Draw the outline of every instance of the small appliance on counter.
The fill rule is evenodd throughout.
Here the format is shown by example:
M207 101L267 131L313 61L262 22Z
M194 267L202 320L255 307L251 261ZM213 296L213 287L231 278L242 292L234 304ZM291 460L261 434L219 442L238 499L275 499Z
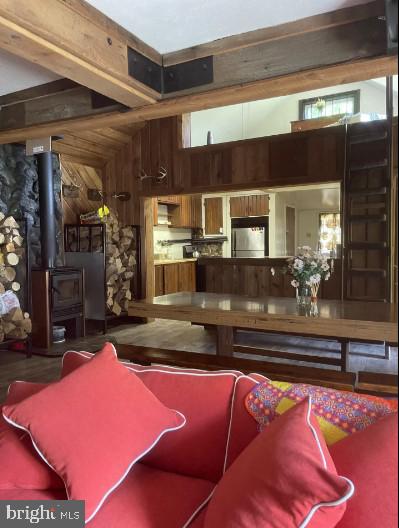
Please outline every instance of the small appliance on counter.
M200 253L195 246L191 245L185 245L187 246L183 246L183 258L198 258L201 256Z

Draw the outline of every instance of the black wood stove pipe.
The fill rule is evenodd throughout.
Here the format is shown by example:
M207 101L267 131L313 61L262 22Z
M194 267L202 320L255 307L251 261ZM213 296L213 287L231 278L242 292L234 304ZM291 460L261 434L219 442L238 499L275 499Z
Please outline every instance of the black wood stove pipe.
M41 267L44 269L51 269L55 267L57 250L56 235L56 222L55 213L52 156L52 152L46 152L37 155L38 167L39 195L40 217L41 247Z

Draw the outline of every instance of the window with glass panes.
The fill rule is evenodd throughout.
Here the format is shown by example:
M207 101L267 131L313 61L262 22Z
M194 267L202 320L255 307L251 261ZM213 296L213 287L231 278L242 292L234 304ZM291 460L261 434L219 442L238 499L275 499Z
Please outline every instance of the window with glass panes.
M360 112L360 90L350 92L340 93L309 99L299 101L299 119L303 120L342 115L352 115Z

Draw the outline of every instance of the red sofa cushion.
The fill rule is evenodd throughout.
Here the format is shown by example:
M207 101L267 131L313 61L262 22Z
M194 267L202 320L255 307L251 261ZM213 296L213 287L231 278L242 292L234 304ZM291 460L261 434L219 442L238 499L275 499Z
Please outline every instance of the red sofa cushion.
M223 474L226 452L226 447L231 416L231 403L234 385L239 373L233 372L210 372L158 366L145 367L127 363L125 367L138 376L149 389L166 406L180 411L186 418L186 426L178 432L163 438L150 454L144 458L145 463L162 470L218 482ZM80 365L85 364L91 356L90 354L68 352L63 359L63 374L69 373Z
M336 528L353 528L358 526L362 528L396 528L398 524L398 415L392 415L371 426L364 431L355 434L334 445L330 449L331 454L338 471L343 473L354 482L356 490L354 497L348 504L347 512Z
M2 408L0 408L0 489L11 489L16 488L37 490L56 489L64 489L64 484L60 478L38 455L32 444L31 440L28 434L12 426L5 421L2 414ZM48 384L42 384L19 382L15 382L10 385L6 401L7 405L17 403L45 388Z
M206 503L214 489L215 485L205 480L169 473L141 464L137 464L117 491L110 496L99 513L90 524L93 528L179 528L191 526L191 518L202 504Z
M205 521L205 528L219 528L224 525L233 528L252 528L256 527L269 528L303 528L312 526L316 528L333 528L342 517L346 507L346 501L353 493L353 484L345 478L338 476L317 422L311 411L311 398L298 405L274 422L248 446L225 474L217 488L208 508Z
M59 382L53 384L20 403L3 407L3 415L8 422L28 432L38 453L57 473L64 481L69 499L85 499L87 523L93 518L109 494L119 486L135 463L151 450L164 434L182 428L186 419L179 413L165 407L145 386L137 377L132 375L117 360L115 349L107 343L102 351L86 364Z
M180 528L192 526L191 519L202 505L207 502L214 489L215 484L202 480L161 471L138 463L132 470L122 484L107 499L101 509L88 526L95 528ZM42 491L17 489L11 490L0 490L0 500L67 500L65 491L57 490Z
M232 407L232 414L229 435L228 448L227 448L225 469L227 469L241 453L259 433L259 427L257 423L248 412L246 408L245 401L247 396L253 388L257 386L260 382L264 382L266 378L258 374L251 374L247 376L242 375L238 378L235 386Z

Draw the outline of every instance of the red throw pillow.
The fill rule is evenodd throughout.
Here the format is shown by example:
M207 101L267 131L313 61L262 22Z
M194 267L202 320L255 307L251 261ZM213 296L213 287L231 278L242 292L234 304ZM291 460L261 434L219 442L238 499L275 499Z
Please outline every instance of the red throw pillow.
M37 451L47 463L63 479L69 500L86 500L86 523L93 518L109 494L120 485L133 465L152 449L164 434L182 428L185 424L185 416L164 406L145 386L141 381L118 362L114 347L107 343L103 350L86 364L60 381L52 384L35 395L17 404L3 407L3 415L9 423L28 432Z
M356 492L354 498L348 504L347 512L336 528L353 528L358 526L362 528L396 528L398 524L398 416L396 414L385 418L361 432L355 434L334 445L330 448L331 454L338 471L343 472L355 483Z
M0 421L0 489L4 490L9 489L24 489L37 490L64 489L64 484L60 478L38 455L32 444L30 437L26 432L17 429L6 422L1 414ZM10 385L6 401L6 405L17 403L47 387L47 384L30 383L20 382L15 382Z
M47 383L38 383L22 381L16 381L11 383L8 389L8 393L6 398L5 405L10 405L18 403L30 397L39 392L43 389L51 385Z
M186 427L177 434L164 437L142 462L161 470L199 478L217 483L223 474L230 421L231 421L231 402L237 376L241 374L234 371L211 372L152 365L145 367L133 364L125 364L128 371L139 377L150 391L167 407L179 410L187 419ZM63 375L71 372L88 362L92 356L85 353L70 352L65 354L63 362Z
M307 527L322 528L334 528L343 515L346 507L346 501L352 496L354 489L352 482L346 478L338 476L317 422L311 411L311 397L298 405L276 420L245 449L224 475L208 507L204 528L219 528L224 525L233 528L303 528Z

